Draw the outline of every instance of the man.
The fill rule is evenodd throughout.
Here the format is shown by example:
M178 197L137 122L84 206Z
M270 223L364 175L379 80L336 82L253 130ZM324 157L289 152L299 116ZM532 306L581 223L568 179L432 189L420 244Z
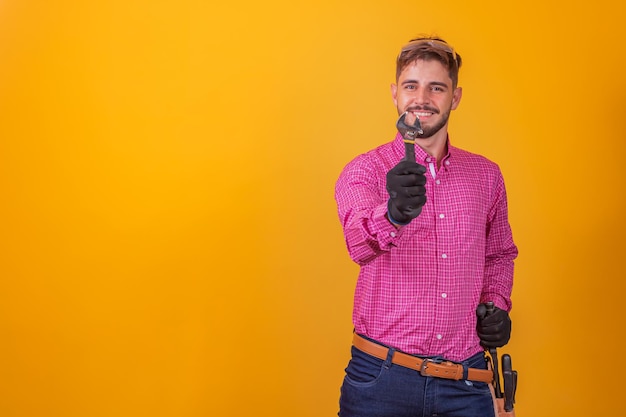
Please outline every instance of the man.
M493 377L486 364L483 348L501 347L509 341L511 327L509 315L513 280L513 262L517 255L508 219L507 199L502 175L497 165L483 157L452 146L447 131L450 113L458 107L463 91L457 84L461 58L449 44L438 38L418 38L405 45L397 58L396 83L391 85L391 94L399 115L405 114L406 124L412 125L417 117L423 131L415 140L416 162L405 160L405 144L399 132L394 140L355 158L343 170L336 184L335 196L349 254L360 267L354 300L353 321L355 330L352 351L341 391L339 417L393 416L484 417L495 416L488 383ZM494 308L485 315L486 303L493 303Z

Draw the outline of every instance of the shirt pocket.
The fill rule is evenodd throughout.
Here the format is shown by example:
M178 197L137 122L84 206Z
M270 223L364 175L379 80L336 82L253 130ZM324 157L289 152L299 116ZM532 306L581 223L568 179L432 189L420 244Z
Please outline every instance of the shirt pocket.
M454 234L453 234L455 245L459 250L466 250L473 247L480 247L484 245L487 227L487 216L484 205L482 206L477 202L469 200L464 206L453 211L452 216L454 227Z

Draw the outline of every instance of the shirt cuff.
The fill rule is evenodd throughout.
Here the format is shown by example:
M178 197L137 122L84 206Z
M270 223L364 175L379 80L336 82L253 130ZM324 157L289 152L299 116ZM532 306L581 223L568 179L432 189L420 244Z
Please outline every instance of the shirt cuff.
M398 228L389 221L387 217L387 205L383 204L374 209L372 216L373 223L381 248L386 248L390 246L394 247L398 246L398 242L402 235L405 227L401 226Z
M503 297L495 293L491 293L487 294L482 297L483 299L482 303L493 302L495 307L508 312L510 311L510 303Z

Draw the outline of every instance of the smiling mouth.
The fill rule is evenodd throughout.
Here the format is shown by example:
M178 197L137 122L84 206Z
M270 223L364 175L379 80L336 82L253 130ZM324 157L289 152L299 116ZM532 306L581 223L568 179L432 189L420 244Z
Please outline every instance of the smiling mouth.
M420 119L430 117L438 113L435 109L430 108L426 107L419 108L413 107L406 110L410 112Z

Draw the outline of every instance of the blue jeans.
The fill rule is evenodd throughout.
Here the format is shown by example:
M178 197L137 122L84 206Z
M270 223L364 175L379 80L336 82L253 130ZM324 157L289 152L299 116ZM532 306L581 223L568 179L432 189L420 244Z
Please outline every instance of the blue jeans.
M417 371L391 363L393 352L392 348L386 360L379 359L352 347L352 357L347 367L341 391L339 417L495 417L492 397L487 383L475 381L453 380L424 376ZM484 354L480 353L464 361L463 365L474 368L486 369Z

